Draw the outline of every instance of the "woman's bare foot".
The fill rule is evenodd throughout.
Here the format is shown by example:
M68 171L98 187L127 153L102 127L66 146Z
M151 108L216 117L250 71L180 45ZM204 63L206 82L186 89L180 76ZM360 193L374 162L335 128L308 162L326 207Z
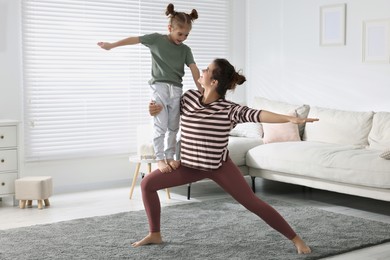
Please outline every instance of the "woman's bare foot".
M168 173L172 171L172 168L164 161L166 160L159 160L157 164L158 169L163 173Z
M178 160L168 159L170 160L167 160L168 165L174 170L176 170L180 165L180 161Z
M151 244L159 244L163 243L162 239L161 234L160 232L150 232L146 237L139 241L133 243L132 246L135 247Z
M307 254L311 253L311 251L310 247L308 247L304 241L297 235L291 240L294 244L297 249L298 254Z

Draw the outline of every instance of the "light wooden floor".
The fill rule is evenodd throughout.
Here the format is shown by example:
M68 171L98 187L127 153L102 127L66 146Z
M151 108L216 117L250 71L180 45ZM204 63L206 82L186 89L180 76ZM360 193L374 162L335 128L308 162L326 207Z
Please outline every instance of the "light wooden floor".
M132 210L142 210L143 206L140 194L139 186L136 186L132 200L128 200L129 187L123 187L74 193L54 194L50 199L51 207L38 211L36 201L32 208L21 209L13 206L11 197L4 197L0 203L0 229L7 229L69 220L73 219L112 214ZM383 222L390 223L390 203L317 190L303 192L301 187L297 186L269 181L264 181L258 178L256 182L258 196L266 196L315 207L334 212ZM187 201L187 187L183 186L171 189L171 200L167 199L164 191L160 192L162 206L166 206L201 201L211 200L229 196L213 182L203 181L192 185L191 200ZM380 260L390 259L390 242L382 245L359 250L327 259Z

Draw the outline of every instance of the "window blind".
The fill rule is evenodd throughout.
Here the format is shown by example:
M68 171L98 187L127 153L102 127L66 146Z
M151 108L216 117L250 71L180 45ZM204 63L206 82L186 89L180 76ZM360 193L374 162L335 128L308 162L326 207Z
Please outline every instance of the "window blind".
M25 142L25 160L30 161L123 154L136 152L136 129L138 125L150 122L147 106L151 95L148 83L151 73L151 60L149 49L141 44L119 47L106 52L95 44L100 41L112 42L131 36L136 36L156 32L166 34L168 21L165 15L167 1L142 0L22 0L22 36L23 62ZM230 1L223 0L209 1L197 1L176 1L175 10L189 12L194 8L199 12L199 19L195 21L186 44L191 47L199 69L206 67L216 57L228 57L229 49L229 23ZM183 81L185 89L195 88L190 70L186 67L186 75Z

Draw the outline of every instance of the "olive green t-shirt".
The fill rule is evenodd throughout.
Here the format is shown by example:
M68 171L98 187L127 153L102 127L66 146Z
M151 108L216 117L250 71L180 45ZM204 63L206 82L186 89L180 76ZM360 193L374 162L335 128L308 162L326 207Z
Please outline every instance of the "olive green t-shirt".
M152 78L149 82L149 84L153 84L156 82L163 82L173 84L182 88L182 79L184 75L184 65L190 66L188 65L195 63L190 47L184 44L176 45L169 40L167 35L163 35L158 33L154 33L141 36L139 38L141 43L149 48L152 56L152 65L151 74Z

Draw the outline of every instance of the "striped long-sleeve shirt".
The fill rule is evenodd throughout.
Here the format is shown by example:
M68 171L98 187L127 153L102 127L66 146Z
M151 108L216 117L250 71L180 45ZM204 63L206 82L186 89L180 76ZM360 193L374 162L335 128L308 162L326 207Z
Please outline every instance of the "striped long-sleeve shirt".
M202 104L202 94L196 90L189 90L182 96L181 101L181 164L188 167L209 171L218 169L228 157L228 151L227 147L230 130L238 123L249 122L259 122L259 118L260 110L252 109L221 98L209 104Z

